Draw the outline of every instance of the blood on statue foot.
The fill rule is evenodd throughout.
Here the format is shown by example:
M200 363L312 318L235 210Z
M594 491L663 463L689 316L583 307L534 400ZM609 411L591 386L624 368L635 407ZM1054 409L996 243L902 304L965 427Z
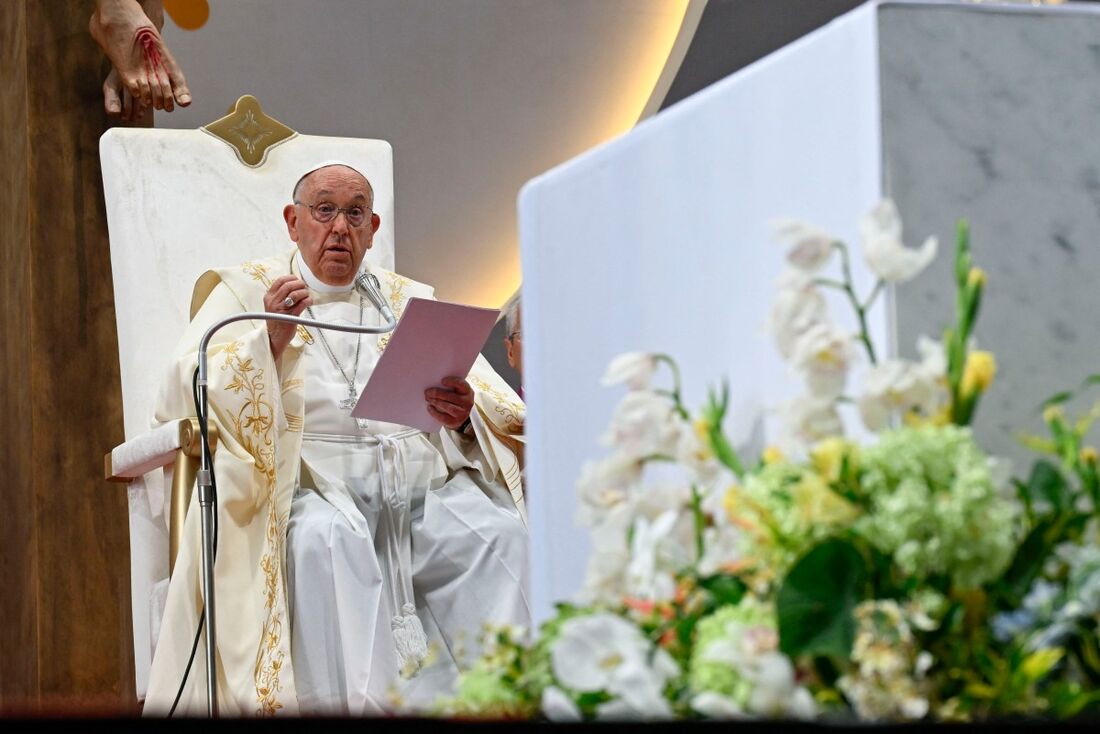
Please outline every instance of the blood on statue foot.
M157 31L136 0L97 0L96 9L89 21L89 31L114 66L120 81L138 103L158 109L172 110L176 103L185 106L190 104L191 96L182 72Z

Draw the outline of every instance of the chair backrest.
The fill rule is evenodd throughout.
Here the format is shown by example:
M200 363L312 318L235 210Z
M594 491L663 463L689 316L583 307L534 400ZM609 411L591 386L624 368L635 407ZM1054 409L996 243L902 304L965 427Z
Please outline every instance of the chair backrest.
M374 207L383 221L368 256L371 263L392 270L394 256L392 148L386 141L299 135L271 149L264 164L254 169L241 163L229 145L201 130L114 129L102 135L100 147L114 286L126 434L128 439L148 429L155 389L169 354L188 322L191 291L197 277L212 267L231 265L276 254L292 246L281 215L297 177L315 162L334 159L345 160L369 177L376 193Z
M126 439L132 439L150 429L155 395L172 351L189 320L192 288L198 276L208 269L269 256L292 247L281 215L299 175L318 162L339 159L355 167L370 179L375 192L374 208L383 221L368 255L371 264L394 269L394 220L392 148L386 141L296 135L266 150L260 166L247 166L232 146L205 130L115 129L101 136L100 153L111 254ZM169 574L163 476L159 470L130 486L131 583L136 680L138 696L143 698L161 611L159 602Z

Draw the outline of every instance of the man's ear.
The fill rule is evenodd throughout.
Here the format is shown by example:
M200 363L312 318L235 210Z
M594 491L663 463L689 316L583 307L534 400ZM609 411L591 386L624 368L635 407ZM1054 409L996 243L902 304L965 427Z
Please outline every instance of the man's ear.
M516 360L514 353L514 344L513 339L506 336L504 340L506 348L506 358L509 364L513 369L517 369Z
M376 213L372 212L371 219L372 234L376 233L380 227L381 221L380 216Z
M298 242L297 227L297 211L295 205L289 204L284 207L283 214L287 227L289 237L293 242Z

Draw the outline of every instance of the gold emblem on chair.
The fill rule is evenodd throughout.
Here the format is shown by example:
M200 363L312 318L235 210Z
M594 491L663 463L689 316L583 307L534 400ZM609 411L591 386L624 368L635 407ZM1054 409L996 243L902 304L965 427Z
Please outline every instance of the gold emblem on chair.
M244 95L238 99L228 115L200 128L227 143L234 149L241 162L250 167L258 167L264 163L271 148L298 135L295 131L264 113L257 99L251 95Z

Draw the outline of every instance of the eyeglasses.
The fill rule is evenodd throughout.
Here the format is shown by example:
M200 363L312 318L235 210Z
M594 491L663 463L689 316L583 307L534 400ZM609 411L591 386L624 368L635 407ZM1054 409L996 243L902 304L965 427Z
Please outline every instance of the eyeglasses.
M330 202L320 202L312 205L296 200L295 204L308 207L314 220L321 223L328 223L333 221L341 212L345 215L347 223L353 227L361 227L372 213L370 208L362 206L355 206L344 208L337 207Z
M521 331L516 330L507 335L507 339L511 341L515 341L517 339L521 339Z

